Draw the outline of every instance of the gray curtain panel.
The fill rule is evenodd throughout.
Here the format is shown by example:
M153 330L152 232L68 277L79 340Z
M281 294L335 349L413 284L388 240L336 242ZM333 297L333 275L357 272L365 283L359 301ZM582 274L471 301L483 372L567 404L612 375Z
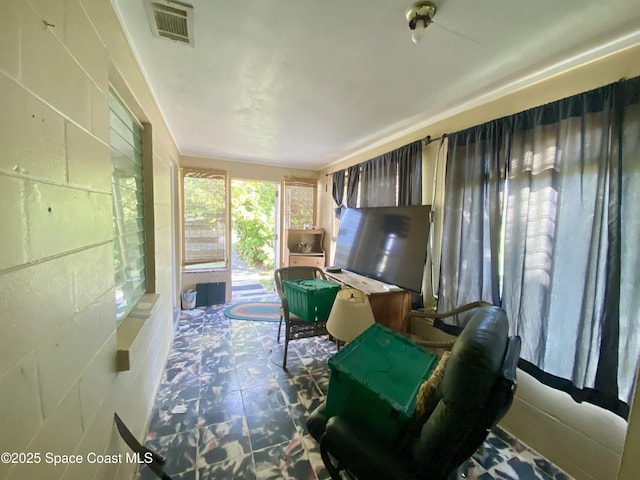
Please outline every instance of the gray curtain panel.
M349 167L347 170L347 197L346 204L348 208L353 208L357 207L358 192L359 188L360 178L360 164Z
M422 205L422 140L407 145L397 150L398 166L398 205Z
M422 205L422 141L416 141L363 163L360 180L360 207L396 206L401 205Z
M397 164L397 160L389 153L379 156L362 164L360 200L359 207L365 207L396 206Z
M474 301L482 300L498 305L500 301L498 268L499 262L501 196L504 190L505 160L505 148L503 137L510 123L491 122L468 130L449 135L449 141L443 215L443 229L440 284L438 299L438 311L446 311Z
M345 187L345 170L339 170L341 171L334 172L332 176L332 196L337 206L334 210L335 215L338 220L343 206L344 191Z
M599 322L603 312L608 269L607 240L608 205L613 199L607 194L613 180L609 175L612 159L608 139L614 117L610 109L568 117L568 113L581 98L571 98L558 105L554 121L546 122L550 112L540 109L523 113L516 117L517 134L512 141L505 226L504 277L503 306L514 321L515 331L527 340L523 345L521 357L549 374L571 380L576 388L594 387L598 363L600 341L604 332ZM611 90L604 91L607 103L611 103Z
M512 333L522 336L521 367L545 383L568 392L578 401L588 401L627 417L640 354L640 312L636 290L640 282L640 258L637 247L640 225L635 209L640 201L640 78L609 85L461 132L449 137L439 309L447 309L479 298L503 306L510 320Z
M624 108L620 132L621 148L619 154L620 170L616 172L620 187L620 197L619 204L614 206L613 217L619 208L620 241L619 314L619 361L618 373L619 399L632 399L634 384L631 380L634 376L640 361L640 296L637 291L640 284L640 250L637 245L640 237L640 217L637 210L640 205L640 78L636 81L624 83L627 103Z

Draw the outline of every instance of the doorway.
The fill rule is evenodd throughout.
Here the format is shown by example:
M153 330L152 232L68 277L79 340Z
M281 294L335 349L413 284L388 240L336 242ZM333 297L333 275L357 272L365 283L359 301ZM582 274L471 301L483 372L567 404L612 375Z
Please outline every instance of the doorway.
M273 290L273 271L276 264L277 240L277 184L273 183L235 179L231 179L231 215L232 237L231 248L232 292L243 290L242 296L245 296L253 291L259 292L263 289Z

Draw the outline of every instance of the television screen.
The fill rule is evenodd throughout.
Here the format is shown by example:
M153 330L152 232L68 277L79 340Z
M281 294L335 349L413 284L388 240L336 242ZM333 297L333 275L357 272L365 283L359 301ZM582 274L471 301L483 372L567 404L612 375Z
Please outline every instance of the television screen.
M342 212L334 260L334 266L418 293L421 293L429 230L429 219L430 205L417 206L349 208Z

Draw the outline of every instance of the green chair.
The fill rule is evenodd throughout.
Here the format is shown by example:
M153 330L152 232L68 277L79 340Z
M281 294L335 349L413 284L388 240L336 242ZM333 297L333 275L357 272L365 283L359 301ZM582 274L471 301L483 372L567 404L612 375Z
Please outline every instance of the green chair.
M305 279L327 279L321 268L310 266L295 266L276 269L274 273L274 280L276 289L281 301L280 317L278 329L277 341L280 342L281 333L283 322L285 327L284 351L282 368L286 370L288 347L289 341L298 339L311 337L328 334L326 327L326 321L307 322L289 310L289 303L284 292L282 281Z

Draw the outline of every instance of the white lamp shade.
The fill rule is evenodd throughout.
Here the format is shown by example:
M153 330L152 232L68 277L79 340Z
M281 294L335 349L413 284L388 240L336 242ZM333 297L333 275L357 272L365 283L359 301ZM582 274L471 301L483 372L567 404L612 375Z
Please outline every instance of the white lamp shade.
M341 341L348 342L355 338L376 322L368 299L362 291L350 288L339 290L336 297L329 316L326 326L328 331L332 336Z

